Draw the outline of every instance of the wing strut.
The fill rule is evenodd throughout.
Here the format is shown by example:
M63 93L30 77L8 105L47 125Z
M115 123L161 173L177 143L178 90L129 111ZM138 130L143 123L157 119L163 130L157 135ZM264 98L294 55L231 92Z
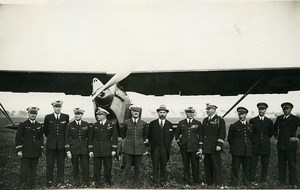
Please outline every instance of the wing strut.
M0 104L0 110L3 114L9 121L10 122L11 122L13 126L14 124L14 123L9 115L1 103Z
M230 108L223 116L224 119L226 115L245 98L246 98L246 96L250 93L252 89L254 89L257 85L258 84L262 81L265 76L264 74L260 79L255 82L246 92L231 108Z

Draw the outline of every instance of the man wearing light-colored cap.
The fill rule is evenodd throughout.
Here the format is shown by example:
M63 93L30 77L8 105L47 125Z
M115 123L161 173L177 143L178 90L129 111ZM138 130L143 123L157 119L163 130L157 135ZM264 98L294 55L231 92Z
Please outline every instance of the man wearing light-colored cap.
M58 100L51 103L52 107L53 105L54 112L45 116L44 123L44 133L47 138L46 147L46 186L51 187L54 185L53 176L55 162L57 162L57 187L63 187L64 179L65 156L65 129L69 121L69 115L61 113L61 108L64 101Z
M204 160L205 180L207 185L216 185L221 186L223 181L222 177L221 166L221 154L226 136L226 127L224 119L216 114L217 106L212 104L207 104L206 110L208 117L204 118L202 126L200 132L199 152L205 154Z
M237 109L239 120L236 122L230 125L227 139L229 143L230 147L230 152L232 156L232 160L231 181L231 185L237 186L239 182L238 176L239 178L239 168L242 163L242 168L243 186L250 186L249 176L250 177L252 149L253 126L246 121L246 117L249 110L244 107L238 107Z
M74 114L74 121L71 122L67 125L65 133L65 146L67 157L71 159L73 167L73 176L74 182L76 187L80 186L79 168L79 164L81 166L83 181L83 187L88 187L89 185L89 166L88 143L88 139L89 123L85 121L82 120L83 115L85 111L82 109L78 108L74 108L73 110Z
M257 104L258 111L259 115L253 118L248 122L253 125L253 153L251 159L251 176L250 178L253 184L255 181L256 172L258 160L260 157L261 165L261 177L259 183L265 183L267 178L268 171L269 161L271 150L271 143L270 139L273 135L273 121L267 117L265 115L266 111L268 107L268 104L264 102L261 102Z
M93 124L89 132L89 155L94 158L94 171L95 181L96 187L101 187L101 177L102 163L104 167L104 178L106 185L110 186L112 183L111 178L112 180L111 170L112 172L112 159L116 154L117 145L118 139L118 134L115 121L111 121L107 120L107 116L110 115L108 111L99 107L96 112L96 116L97 122Z
M300 136L295 135L299 126L300 128L300 118L290 113L293 108L293 104L289 102L285 102L281 104L281 106L284 114L277 117L274 126L274 136L277 140L278 158L278 180L281 185L285 185L286 181L286 169L287 171L286 165L288 164L289 181L289 185L295 188L297 183L296 164L296 159L297 141L299 141Z
M35 120L38 112L39 108L35 107L29 107L27 109L29 117L26 121L20 123L16 135L15 142L16 146L17 154L21 159L20 170L20 175L18 189L26 188L30 189L34 188L35 184L36 168L37 168L38 160L42 155L43 147L43 130L42 125Z
M192 107L188 107L185 111L186 115L186 119L182 120L178 123L178 126L175 133L175 138L180 148L180 151L184 168L183 173L184 182L185 182L187 186L191 185L192 183L196 185L196 184L200 182L199 175L199 157L197 156L197 152L199 148L199 144L200 138L199 138L201 126L201 122L195 119L194 120L195 113L195 109ZM192 169L192 176L193 182L191 179L190 169L191 171Z
M164 186L167 182L166 168L168 160L169 160L172 141L174 137L175 128L174 130L173 128L173 124L169 121L166 118L167 115L169 111L166 107L165 105L161 105L156 111L157 111L158 115L159 118L154 120L150 122L149 127L149 133L148 138L150 143L151 149L151 154L153 170L153 181L155 186L159 185Z
M139 177L140 173L140 168L143 154L146 152L146 148L145 144L148 136L148 128L147 123L140 118L141 107L136 105L132 105L128 108L130 109L132 118L125 121L122 127L121 132L122 137L124 140L122 147L122 152L125 157L125 168L124 181L126 185L130 185L129 180L131 177L131 169L134 165L134 178L133 176L134 181L133 185L138 186L140 181Z

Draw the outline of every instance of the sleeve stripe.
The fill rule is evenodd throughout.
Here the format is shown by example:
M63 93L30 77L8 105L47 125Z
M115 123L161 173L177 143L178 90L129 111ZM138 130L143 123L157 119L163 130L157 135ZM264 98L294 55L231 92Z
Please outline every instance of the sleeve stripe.
M113 148L117 148L117 145L112 145Z
M203 142L199 142L199 144L203 144Z
M15 149L22 148L22 145L19 145L15 147L17 148Z
M66 147L64 148L69 148L71 146L68 144L64 146Z
M218 139L218 142L224 143L224 140L222 139Z

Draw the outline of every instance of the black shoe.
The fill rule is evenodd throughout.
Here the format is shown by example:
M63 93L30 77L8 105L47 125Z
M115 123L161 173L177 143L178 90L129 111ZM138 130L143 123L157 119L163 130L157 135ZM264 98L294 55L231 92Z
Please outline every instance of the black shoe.
M53 182L52 181L48 181L47 183L46 181L46 186L47 188L51 188L53 186Z

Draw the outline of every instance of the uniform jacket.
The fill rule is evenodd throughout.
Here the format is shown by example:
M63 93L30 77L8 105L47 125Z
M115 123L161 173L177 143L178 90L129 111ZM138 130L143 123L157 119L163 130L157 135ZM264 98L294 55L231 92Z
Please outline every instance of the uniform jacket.
M249 123L253 125L253 142L252 140L253 146L253 153L259 154L263 154L265 155L270 154L271 148L271 144L270 139L273 135L273 121L270 119L266 117L265 116L263 121L261 121L259 116L258 116L251 119L250 119Z
M89 132L89 151L94 153L95 158L96 157L111 157L112 155L112 151L116 151L117 147L118 139L118 134L116 126L116 124L110 121L106 120L105 124L101 126L99 122L94 123Z
M201 122L195 119L194 118L191 124L189 124L186 118L178 123L178 126L175 133L175 137L178 144L182 149L187 149L188 152L198 151L199 147L200 137L199 139L200 135Z
M224 139L225 141L226 135L226 127L225 122L223 118L217 115L215 115L209 122L208 117L204 118L203 123L200 129L200 140L199 144L201 149L203 149L203 153L211 154L216 153L220 153L220 151L216 151L216 146L220 146L223 150Z
M80 126L78 126L75 120L73 121L67 125L65 132L65 145L66 151L71 151L72 154L88 154L88 139L89 123L88 123L82 120Z
M247 122L246 121L246 125L244 125L239 121L238 121L233 124L231 124L229 129L228 136L228 140L230 147L230 152L232 155L239 156L244 156L248 157L252 156L252 144L253 130L253 126Z
M17 152L22 151L23 157L30 158L40 157L42 155L43 145L43 129L41 124L35 121L33 125L29 119L19 124L20 125L17 131L15 141Z
M132 119L129 119L125 121L121 130L121 135L124 140L122 149L122 153L124 153L134 155L141 155L145 152L146 148L144 143L148 136L148 128L147 123L140 119L138 119L138 121L136 125L134 123Z
M65 146L65 129L67 125L69 122L69 115L61 113L60 116L59 120L56 119L53 112L52 114L51 114L47 115L46 114L44 121L44 133L47 138L47 143L46 148L49 150L56 150L56 149L60 150L64 150Z
M149 132L148 139L150 143L151 150L151 154L153 154L154 149L157 144L157 139L159 138L159 134L160 130L161 127L159 123L159 119L158 119L151 121L149 125ZM164 144L165 144L168 156L168 160L170 156L170 151L173 138L174 138L174 135L175 129L173 129L173 125L170 121L166 120L165 119L164 128Z
M284 115L278 116L274 124L274 135L278 140L277 144L277 148L280 150L296 150L297 148L297 142L290 142L289 139L291 137L296 137L296 131L297 129L300 125L300 118L294 115L290 114L290 116L286 119L284 119ZM298 134L298 138L300 137Z

